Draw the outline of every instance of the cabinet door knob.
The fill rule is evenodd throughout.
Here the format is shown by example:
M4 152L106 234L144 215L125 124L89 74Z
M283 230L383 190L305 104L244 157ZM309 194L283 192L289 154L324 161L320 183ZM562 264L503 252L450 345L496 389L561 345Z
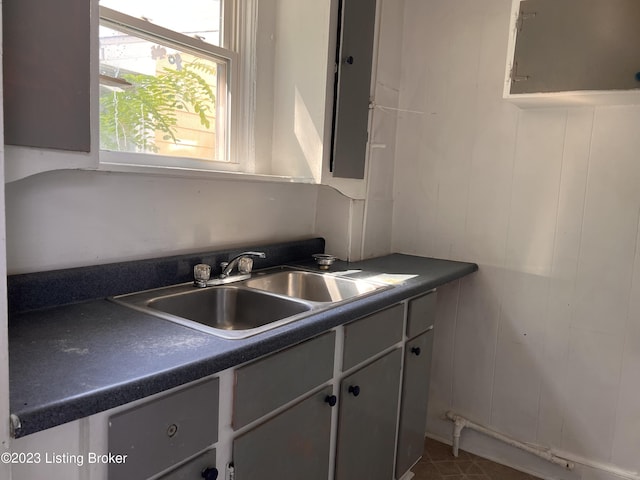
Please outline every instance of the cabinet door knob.
M419 356L421 354L421 350L420 347L412 347L411 349L411 353L416 354L414 355Z
M360 393L360 387L357 385L353 386L349 386L348 389L348 393L350 393L355 397L357 397Z
M329 404L330 407L334 407L337 403L337 397L334 395L327 395L325 398L325 402Z
M201 473L201 477L205 479L206 480L216 480L218 477L218 471L216 468L212 467L206 467Z
M353 56L349 56L345 59L345 63L352 65L354 62L354 58Z

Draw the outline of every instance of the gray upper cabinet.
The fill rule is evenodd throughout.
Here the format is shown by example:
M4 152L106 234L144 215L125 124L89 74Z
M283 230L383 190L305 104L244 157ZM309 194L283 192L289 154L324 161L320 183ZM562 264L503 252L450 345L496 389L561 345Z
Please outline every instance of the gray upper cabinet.
M83 0L59 0L53 1L27 0L7 0L2 3L5 139L5 144L86 152L90 150L90 14L90 2Z
M335 93L331 165L330 169L334 177L364 179L366 151L368 139L368 121L376 10L376 0L340 0L340 20L338 46L336 62L337 67Z
M581 91L631 90L640 88L639 74L640 66L640 2L636 0L522 0L520 4L515 26L515 50L511 72L510 94L515 94Z
M394 458L401 362L401 349L395 349L372 363L344 378L341 383L339 401L340 408L339 415L335 479L340 480L362 479L373 480L390 480L393 476Z

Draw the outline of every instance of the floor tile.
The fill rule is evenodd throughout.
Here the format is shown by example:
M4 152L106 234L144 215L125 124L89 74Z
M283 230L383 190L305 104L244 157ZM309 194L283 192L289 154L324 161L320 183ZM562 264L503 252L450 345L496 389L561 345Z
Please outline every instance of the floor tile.
M535 477L506 466L487 460L470 453L460 450L458 458L453 456L452 447L428 438L425 441L425 447L423 457L411 470L414 474L413 480L540 480Z

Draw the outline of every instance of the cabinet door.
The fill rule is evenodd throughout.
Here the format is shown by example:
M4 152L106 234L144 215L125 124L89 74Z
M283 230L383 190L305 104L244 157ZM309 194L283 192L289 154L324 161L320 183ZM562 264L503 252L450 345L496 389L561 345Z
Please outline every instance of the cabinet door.
M365 367L344 378L341 383L340 406L335 479L341 480L364 479L371 480L389 480L393 476L395 441L397 419L401 361L401 350L396 349Z
M640 3L636 0L523 0L520 5L520 12L517 22L517 34L512 76L511 93L526 93L592 90L615 90L640 88L640 83L636 78L636 73L640 71Z
M90 2L83 0L60 0L43 2L38 0L10 0L2 3L5 137L5 144L86 152L90 151L90 48L92 44L90 33Z
M233 460L235 471L235 480L326 480L328 476L331 418L331 408L325 399L333 393L331 387L327 387L264 423L236 438L233 442Z
M396 478L400 478L405 473L419 460L423 452L428 399L433 339L433 330L429 330L406 344L405 353L404 373L402 387L402 401L400 415L396 467Z
M337 66L337 75L334 105L334 123L331 168L334 177L363 179L364 175L368 127L369 102L375 25L376 0L342 0L339 46L336 62Z

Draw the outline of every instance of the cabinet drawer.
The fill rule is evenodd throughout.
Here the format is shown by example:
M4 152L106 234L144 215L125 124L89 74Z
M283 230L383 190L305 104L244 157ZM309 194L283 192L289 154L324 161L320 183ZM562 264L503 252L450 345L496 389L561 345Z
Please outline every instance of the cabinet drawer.
M404 311L402 305L397 305L348 324L345 327L343 370L346 370L402 340L403 316Z
M109 464L109 479L114 480L129 478L144 479L165 469L204 449L217 441L218 423L218 406L219 380L215 378L204 381L149 402L114 415L109 418L108 444L110 453L127 455L125 464Z
M233 428L237 429L242 427L331 379L333 374L335 339L335 332L329 332L320 336L279 352L270 355L237 369L235 373L235 388L233 418Z
M408 314L407 333L408 338L412 338L417 335L433 327L435 319L436 305L436 299L437 297L436 290L423 296L414 299L409 302Z

